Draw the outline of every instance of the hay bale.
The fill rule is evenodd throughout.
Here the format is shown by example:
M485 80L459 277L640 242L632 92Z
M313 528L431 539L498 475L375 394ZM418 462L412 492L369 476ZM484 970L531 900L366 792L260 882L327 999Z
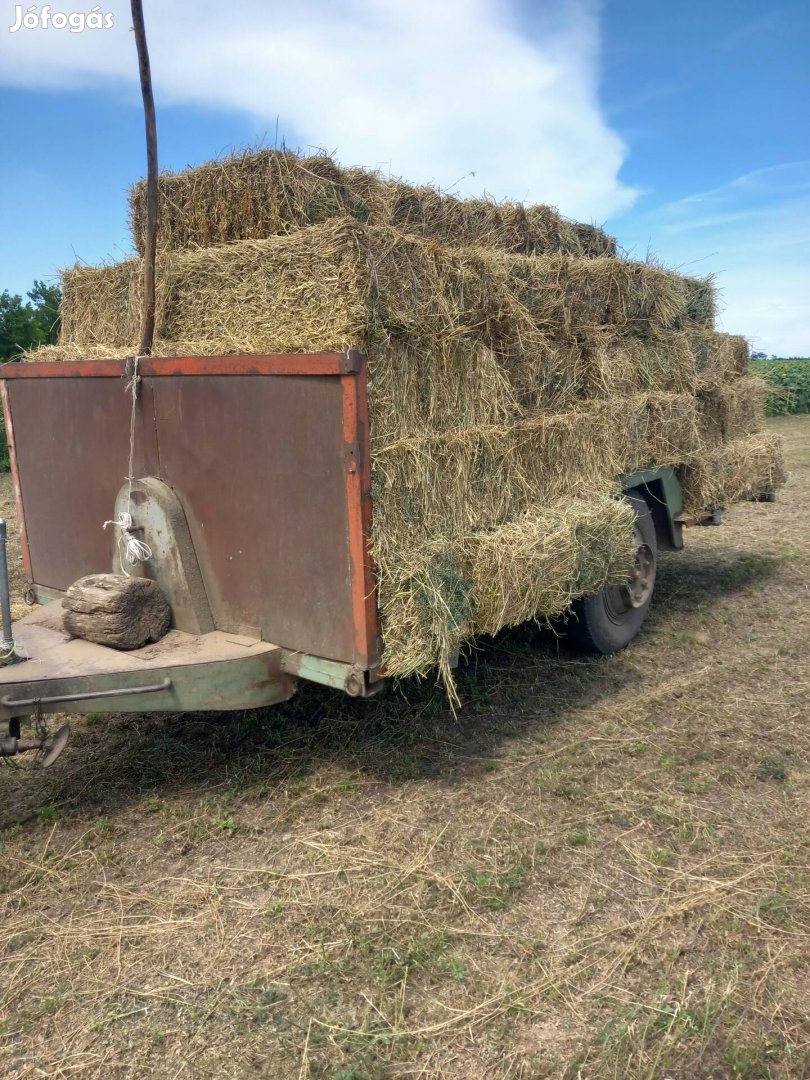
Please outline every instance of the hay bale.
M285 233L350 212L351 204L341 169L326 155L300 157L287 151L246 151L175 174L163 173L159 179L159 230L161 251L180 250L191 247L204 247L243 239L258 239ZM139 254L143 254L146 218L146 183L142 180L130 189L130 218L132 234Z
M386 442L376 435L372 442L374 517L378 551L395 537L401 543L413 542L408 529L454 539L480 528L494 528L528 511L533 505L548 504L566 497L586 497L594 490L609 490L620 475L658 465L677 465L692 458L699 448L693 396L660 393L584 403L564 413L541 413L501 425L473 426L419 434ZM372 421L378 412L371 393Z
M714 325L716 314L716 293L711 275L703 278L684 278L688 285L687 315L689 322L699 325L710 327Z
M459 552L452 543L436 539L401 552L396 564L396 573L380 575L378 589L380 618L384 639L383 669L390 675L401 678L412 676L424 677L437 668L453 698L452 666L461 646L473 637L473 605L470 580L463 573Z
M723 508L740 501L760 498L775 491L786 482L787 476L784 463L781 438L769 433L759 433L738 438L710 449L705 449L679 470L679 476L684 492L685 512L697 514L716 507Z
M61 273L62 293L59 343L69 350L71 343L81 342L83 346L104 343L108 345L128 344L139 341L142 286L142 268L130 259L123 262L93 267L79 265ZM158 273L157 286L161 293L165 293L165 278Z
M744 337L717 332L708 327L690 326L688 332L691 346L694 356L694 368L702 388L707 389L713 386L724 386L731 380L750 373L750 364L748 343Z
M583 255L589 257L610 256L617 257L617 243L615 238L609 235L602 229L592 224L574 223L574 228L578 237Z
M402 231L453 245L484 245L515 253L528 254L562 251L576 255L615 255L615 241L595 226L570 223L553 208L482 199L460 199L428 186L415 187L366 169L342 169L326 154L302 157L287 150L244 151L176 174L164 173L159 180L160 248L165 251L210 246L238 240L257 240L287 233L340 216L375 225L394 227ZM143 255L146 213L146 185L142 180L130 190L131 228L138 252Z
M59 343L37 346L22 354L22 360L29 362L48 362L115 359L125 357L132 354L119 346L98 342L83 342L77 339L73 339ZM156 339L155 346L155 355L168 356L181 355L176 351L163 351L172 348L170 344Z
M549 337L564 338L604 326L627 335L645 336L690 325L691 280L647 264L606 257L585 259L559 253L541 256L518 256L484 248L452 249L404 235L390 228L365 226L342 218L285 236L162 255L157 264L157 338L205 346L205 351L232 352L291 351L338 348L407 336L410 345L435 348L438 342L475 340L503 353L542 350ZM136 349L141 278L141 260L97 268L77 267L64 273L62 344L106 342L118 352Z
M585 397L621 397L644 391L662 391L674 393L694 393L696 388L695 362L689 334L684 331L653 329L638 337L616 332L610 327L599 327L578 335L582 352L580 394Z
M628 507L614 498L618 476L638 469L688 461L699 451L693 396L661 393L585 402L566 414L537 414L509 424L459 428L411 436L387 443L376 437L372 446L373 545L385 646L384 665L391 674L424 674L436 665L447 674L452 657L465 639L534 617L547 618L562 612L574 597L594 591L628 571Z
M409 549L398 560L390 577L383 577L381 615L386 631L385 669L398 675L423 674L437 666L451 687L451 667L460 648L472 637L538 617L549 618L564 612L576 597L625 580L633 562L634 513L627 503L606 492L596 492L588 499L563 499L549 506L534 507L496 529L471 531L452 543L440 538Z
M764 409L768 388L762 379L755 377L741 377L722 386L716 385L705 388L700 384L697 391L698 425L704 443L710 446L730 441L742 436L757 434L764 430L765 414Z
M604 586L625 582L634 560L634 512L627 502L609 495L594 493L592 498L561 500L549 506L533 508L490 532L476 532L464 544L474 599L474 633L495 633L505 626L520 624L541 614L547 618L563 613L577 597L596 592Z

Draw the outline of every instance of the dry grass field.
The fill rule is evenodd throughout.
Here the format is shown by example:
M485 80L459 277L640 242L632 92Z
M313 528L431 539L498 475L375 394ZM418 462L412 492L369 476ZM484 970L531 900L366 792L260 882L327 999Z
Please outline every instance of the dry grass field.
M724 528L688 530L686 551L664 558L652 614L636 645L613 658L578 657L538 630L522 628L482 644L458 676L463 707L454 719L437 687L412 684L365 703L308 687L288 705L259 714L77 719L69 747L54 769L0 768L0 1074L20 1078L213 1077L372 1080L389 1077L514 1080L782 1080L810 1076L810 417L783 417L770 423L785 439L791 478L777 505L748 504L728 512ZM2 506L9 513L11 485L3 479Z

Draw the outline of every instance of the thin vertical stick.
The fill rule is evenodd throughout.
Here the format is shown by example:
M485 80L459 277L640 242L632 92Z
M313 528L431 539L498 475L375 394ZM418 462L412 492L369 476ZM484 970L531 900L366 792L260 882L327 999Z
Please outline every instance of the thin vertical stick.
M143 301L139 355L146 356L151 354L155 328L155 269L158 205L158 167L156 121L149 56L147 46L142 4L142 0L130 0L138 57L140 78L144 109L147 153L147 215L143 275Z

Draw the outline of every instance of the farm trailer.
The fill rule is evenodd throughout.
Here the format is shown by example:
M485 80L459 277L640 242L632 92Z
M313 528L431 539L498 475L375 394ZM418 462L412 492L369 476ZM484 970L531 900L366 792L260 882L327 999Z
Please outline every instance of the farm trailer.
M322 354L161 358L102 361L11 363L0 369L0 378L29 604L42 605L10 626L7 576L2 574L5 652L0 674L0 757L34 750L50 765L67 741L67 727L49 735L42 716L49 713L173 712L262 708L291 698L300 679L322 684L358 698L373 695L384 683L371 539L372 504L366 362L358 352ZM102 526L113 510L132 514L132 534L149 544L153 557L131 570L156 580L172 608L171 630L161 640L130 652L71 637L63 628L61 599L72 583L89 574L121 570L120 546ZM585 647L611 653L631 641L645 617L654 587L657 550L682 548L683 513L680 486L672 467L621 477L621 486L637 511L635 566L627 583L578 601L573 630ZM136 406L124 389L135 373L139 376ZM22 720L36 720L33 738L22 738ZM126 477L131 445L134 449L131 492Z

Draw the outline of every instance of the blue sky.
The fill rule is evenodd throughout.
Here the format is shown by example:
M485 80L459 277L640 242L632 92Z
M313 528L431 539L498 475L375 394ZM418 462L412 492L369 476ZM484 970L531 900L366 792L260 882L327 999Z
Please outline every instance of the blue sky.
M161 164L176 170L239 145L283 136L288 145L332 149L344 164L364 164L456 191L554 203L571 216L606 224L624 247L642 259L650 249L668 266L717 275L723 303L722 328L746 334L757 348L781 355L810 352L810 4L719 0L655 4L616 0L545 0L541 3L468 0L300 0L295 7L277 0L145 0L157 98ZM110 0L98 6L115 19L113 29L10 28L17 23L17 4L0 0L0 185L0 286L23 294L35 278L51 279L62 265L123 257L131 251L126 222L125 188L144 171L143 131L128 2ZM53 4L50 11L90 11L90 5Z

